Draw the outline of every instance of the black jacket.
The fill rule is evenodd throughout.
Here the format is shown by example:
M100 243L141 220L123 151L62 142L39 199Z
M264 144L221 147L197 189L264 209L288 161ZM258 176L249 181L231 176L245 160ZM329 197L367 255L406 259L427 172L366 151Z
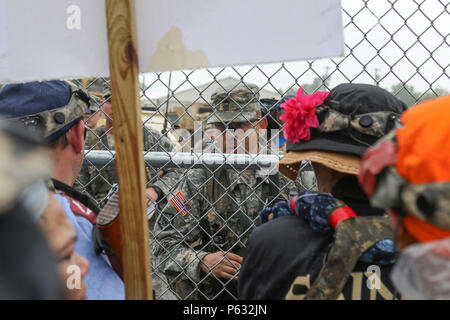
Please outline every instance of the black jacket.
M247 248L242 267L240 271L238 283L238 291L239 299L285 299L287 295L300 296L305 295L308 289L314 282L324 264L327 254L333 243L333 234L322 235L314 231L303 218L295 216L286 216L274 220L260 226L254 230L247 243ZM395 292L394 288L389 278L392 266L379 266L381 281L378 286L380 290L371 290L367 282L371 273L367 273L369 265L359 261L344 287L340 299L392 299ZM333 196L344 201L348 205L359 215L379 215L384 213L369 206L369 202L357 183L356 177L352 176L340 180L334 187L332 191Z

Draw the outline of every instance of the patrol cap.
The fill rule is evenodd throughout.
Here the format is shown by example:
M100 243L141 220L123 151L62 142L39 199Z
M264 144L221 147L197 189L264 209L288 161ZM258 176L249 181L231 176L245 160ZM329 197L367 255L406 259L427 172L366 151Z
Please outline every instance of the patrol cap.
M11 84L5 86L0 93L0 116L11 121L17 121L41 131L48 142L56 141L59 137L66 133L78 120L82 119L83 115L89 111L91 98L85 90L68 81L58 81L48 81Z
M218 123L243 122L258 120L261 118L261 108L259 100L259 89L256 85L241 83L236 86L236 85L221 87L212 94L211 99L211 103L216 112L207 120L207 124Z
M111 93L110 83L106 81L103 84L102 100L103 99L105 101L110 101Z

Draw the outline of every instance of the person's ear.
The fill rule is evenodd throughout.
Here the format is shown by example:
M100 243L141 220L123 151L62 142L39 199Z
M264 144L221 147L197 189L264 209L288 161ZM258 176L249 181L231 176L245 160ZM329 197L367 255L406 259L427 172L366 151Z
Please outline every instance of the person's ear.
M258 128L257 129L263 130L267 129L268 123L268 122L267 118L263 118L258 124Z
M83 120L79 120L69 131L68 137L68 141L75 153L79 153L84 152L84 131L85 129Z

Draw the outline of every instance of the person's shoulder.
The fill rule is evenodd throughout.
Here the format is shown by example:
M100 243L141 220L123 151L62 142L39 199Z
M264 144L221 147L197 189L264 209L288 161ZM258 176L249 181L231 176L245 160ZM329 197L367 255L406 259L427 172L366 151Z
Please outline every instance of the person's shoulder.
M71 222L75 220L75 216L70 207L70 204L68 199L64 196L58 193L55 193L55 196L61 205L66 215L66 216Z
M144 125L143 127L144 137L145 141L150 143L155 144L159 147L163 146L165 148L164 149L160 151L172 151L173 147L174 147L172 142L165 136L160 132L149 125Z
M259 226L253 230L249 240L254 244L263 245L266 243L296 243L300 245L302 243L317 241L323 241L326 237L314 231L305 220L297 216L284 216L272 220Z
M143 125L143 130L144 138L147 140L161 140L163 137L162 133L155 129L149 125Z
M284 216L273 219L259 226L258 229L263 230L261 231L266 231L283 228L289 228L308 227L307 222L303 219L297 216L291 215L287 215L289 216Z
M294 230L303 229L307 229L308 226L304 220L296 216L283 216L285 217L280 217L269 221L259 226L252 231L252 236L256 237L260 237L264 238L269 237L272 235L278 236L282 234L287 231Z

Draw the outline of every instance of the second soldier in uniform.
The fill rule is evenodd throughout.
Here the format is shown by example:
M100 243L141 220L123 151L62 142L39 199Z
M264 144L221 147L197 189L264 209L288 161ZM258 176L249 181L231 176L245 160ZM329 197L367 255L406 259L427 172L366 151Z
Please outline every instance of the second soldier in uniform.
M169 197L169 201L158 217L153 230L156 239L151 243L155 266L166 275L172 287L182 299L231 299L237 297L236 281L241 264L246 241L250 233L259 221L257 213L267 202L270 192L268 176L255 169L242 170L220 167L215 170L204 168L187 170ZM212 104L216 111L206 122L217 133L213 135L216 142L225 138L227 130L234 129L249 136L258 136L258 130L265 130L268 121L261 118L258 88L251 85L241 84L234 87L220 89L211 96ZM245 149L245 153L257 153L258 149L251 150L249 143L242 143L238 148ZM232 149L236 150L236 143Z

